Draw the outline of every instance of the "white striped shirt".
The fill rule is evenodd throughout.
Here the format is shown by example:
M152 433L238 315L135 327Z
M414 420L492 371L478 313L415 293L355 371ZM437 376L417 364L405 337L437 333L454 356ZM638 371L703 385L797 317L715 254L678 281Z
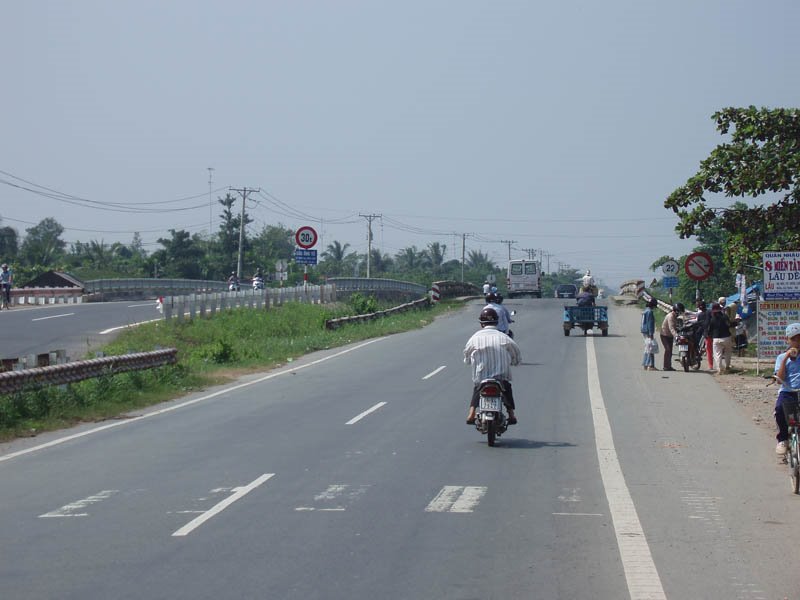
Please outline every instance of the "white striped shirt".
M521 357L520 347L510 337L490 325L476 332L468 341L464 349L464 362L472 366L472 377L473 383L478 383L484 379L491 378L499 378L511 381L511 366L519 364Z

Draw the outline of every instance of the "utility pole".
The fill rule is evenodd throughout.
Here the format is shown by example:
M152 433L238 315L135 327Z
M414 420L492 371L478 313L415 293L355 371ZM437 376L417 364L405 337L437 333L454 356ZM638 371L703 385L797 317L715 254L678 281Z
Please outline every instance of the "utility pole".
M208 167L209 177L208 184L209 182L209 240L211 239L212 231L212 224L213 202L213 171L216 170L212 167Z
M507 244L508 246L508 259L510 262L511 258L511 246L513 243L517 243L517 241L515 240L501 240L501 243Z
M532 260L533 258L533 254L535 251L536 250L532 249L525 248L521 250L525 252L528 254L528 260Z
M237 270L236 274L239 279L241 278L243 254L244 231L245 219L245 210L247 195L253 192L260 192L260 188L257 189L244 187L240 189L234 188L228 188L232 191L238 192L242 197L242 209L240 221L239 243L238 252Z
M372 233L372 229L371 225L373 220L383 216L379 214L372 214L366 215L361 213L360 216L366 219L368 223L368 240L367 263L367 267L366 276L369 280L370 276L371 252Z
M461 282L464 282L464 277L465 255L465 244L466 234L462 234L462 246L461 269Z

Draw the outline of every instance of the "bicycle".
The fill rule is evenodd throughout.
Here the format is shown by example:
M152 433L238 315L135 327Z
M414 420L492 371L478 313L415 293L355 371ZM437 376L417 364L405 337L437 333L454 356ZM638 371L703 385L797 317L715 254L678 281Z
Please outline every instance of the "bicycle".
M800 494L800 399L798 399L800 389L792 388L788 390L783 390L795 394L793 398L784 397L781 404L789 431L789 448L788 457L786 460L790 470L790 476L791 488L794 494ZM772 383L778 383L782 385L783 381L775 375L771 375Z

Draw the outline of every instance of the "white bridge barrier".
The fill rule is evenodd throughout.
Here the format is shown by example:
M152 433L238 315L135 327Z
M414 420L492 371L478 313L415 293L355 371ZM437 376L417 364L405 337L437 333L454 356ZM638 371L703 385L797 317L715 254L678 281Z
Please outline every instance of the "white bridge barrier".
M158 299L157 305L165 320L176 318L181 321L186 317L193 319L197 317L211 316L218 312L234 308L248 308L267 309L289 302L300 302L316 304L336 302L336 287L332 285L308 285L289 288L266 288L262 290L247 289L236 292L218 292L177 296L168 296Z
M65 288L15 288L11 290L11 305L36 305L59 304L74 304L83 302L83 290L80 288L67 287Z

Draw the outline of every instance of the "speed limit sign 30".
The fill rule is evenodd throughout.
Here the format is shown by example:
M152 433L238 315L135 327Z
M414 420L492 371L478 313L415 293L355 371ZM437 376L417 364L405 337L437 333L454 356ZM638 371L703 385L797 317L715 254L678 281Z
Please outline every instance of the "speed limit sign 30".
M317 232L311 226L303 226L298 229L295 236L296 243L300 248L307 249L311 248L316 245L318 238Z

